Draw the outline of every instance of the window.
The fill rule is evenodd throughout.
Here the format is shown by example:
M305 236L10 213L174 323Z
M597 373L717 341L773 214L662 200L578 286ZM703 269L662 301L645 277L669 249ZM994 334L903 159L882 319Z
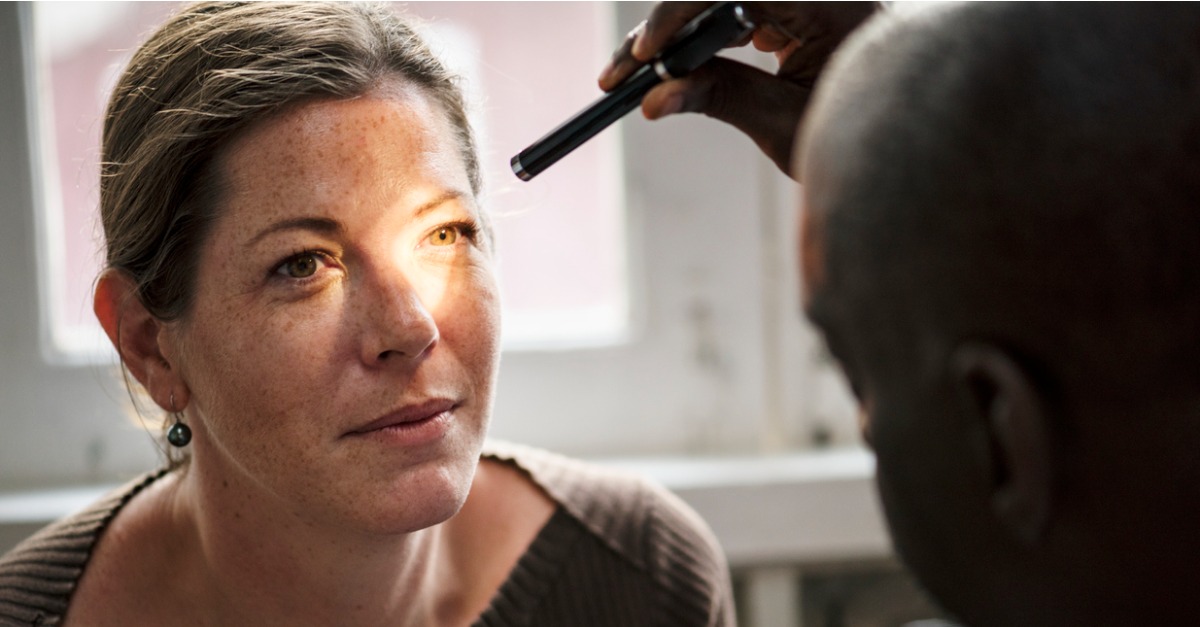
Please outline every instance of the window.
M508 157L548 130L546 121L565 117L594 96L595 88L588 80L560 80L599 67L609 55L613 13L611 5L592 3L507 4L491 3L418 3L396 8L419 19L435 51L465 79L488 180L487 208L494 215L501 253L506 345L513 348L607 343L625 334L628 318L618 132L605 134L543 176L535 186L519 184L508 168ZM43 209L46 289L52 352L71 362L97 356L108 360L111 350L91 312L91 284L101 265L101 232L97 217L101 119L108 95L137 45L179 5L172 2L34 3L34 36L42 77L41 128L46 196ZM552 29L533 39L509 36L535 22L587 24L583 31ZM540 70L515 77L509 70L541 57ZM561 262L545 263L549 255Z
M643 3L416 3L405 10L429 20L431 39L472 83L482 115L477 118L490 178L487 204L497 215L508 330L492 431L495 436L588 456L746 452L855 442L853 410L841 383L825 364L812 332L800 321L794 247L794 186L733 129L687 116L651 124L634 114L530 183L518 182L507 170L509 157L599 95L593 79L616 42L649 10ZM97 231L88 221L95 210L94 174L100 126L95 116L72 108L102 103L134 42L171 9L168 4L78 6L63 4L0 6L0 82L21 87L0 94L0 156L3 223L0 250L7 271L0 274L0 322L4 351L0 358L0 474L8 485L106 479L142 470L155 462L148 438L126 415L114 358L71 359L88 336L79 322L90 319L89 296L95 260L87 250ZM77 91L63 101L35 69ZM75 54L86 69L59 70L52 60ZM111 57L71 49L88 37ZM86 29L71 31L61 14L84 18ZM66 132L82 136L91 144L66 146ZM53 213L59 206L85 208L75 216ZM761 55L739 50L733 56L758 62ZM51 127L51 115L65 114L67 122ZM549 322L567 322L548 335Z

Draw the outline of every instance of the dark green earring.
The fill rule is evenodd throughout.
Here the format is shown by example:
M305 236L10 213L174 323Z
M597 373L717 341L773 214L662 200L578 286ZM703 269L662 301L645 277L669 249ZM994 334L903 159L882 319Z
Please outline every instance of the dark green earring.
M167 435L167 441L174 447L181 448L189 444L192 437L191 428L182 422L182 413L176 409L174 396L172 392L170 400L171 406L171 412L175 420L174 424L169 429Z

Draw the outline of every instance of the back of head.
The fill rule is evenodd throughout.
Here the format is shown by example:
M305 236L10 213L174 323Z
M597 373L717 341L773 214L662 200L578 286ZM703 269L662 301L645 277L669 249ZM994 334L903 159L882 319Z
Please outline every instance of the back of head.
M982 571L1066 577L1072 568L1086 570L1065 587L1079 593L1062 605L1084 605L1106 594L1137 595L1174 577L1164 590L1198 583L1185 562L1200 546L1191 527L1200 486L1200 307L1200 9L1192 4L1146 7L1130 3L1075 5L1054 3L969 3L877 19L841 50L822 80L803 138L803 177L810 210L821 212L826 289L837 292L846 332L859 336L859 361L904 384L920 385L913 374L942 367L955 347L976 340L1005 348L1031 375L1054 410L1056 515L1043 553L1032 557L980 549L980 556L1022 563L1011 569L963 557L968 581L988 581ZM948 446L970 446L948 434L928 434ZM1009 603L1026 603L1013 584Z
M853 211L835 211L833 244L857 247L842 254L873 281L864 297L875 297L878 281L927 325L958 334L1011 334L1013 344L1065 371L1108 365L1118 350L1145 363L1122 362L1121 377L1154 371L1148 382L1196 381L1200 342L1200 247L1195 246L1200 225L1200 61L1200 9L1188 6L1147 9L1124 4L1085 8L1043 4L1022 7L987 3L932 11L877 25L843 54L818 107L839 113L809 141L837 141L836 135L855 135L852 157L814 166L837 169L847 183L837 189L837 202Z

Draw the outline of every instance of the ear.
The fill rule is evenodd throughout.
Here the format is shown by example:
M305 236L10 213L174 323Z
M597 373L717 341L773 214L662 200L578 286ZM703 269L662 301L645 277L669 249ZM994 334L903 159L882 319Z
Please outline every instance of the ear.
M169 411L182 411L188 402L188 389L179 374L179 369L164 353L163 348L167 330L165 324L148 311L138 297L135 283L125 272L111 269L103 273L97 283L93 305L95 315L119 354L122 363L162 409Z
M1044 394L1027 371L1003 349L987 343L970 343L958 346L950 359L952 381L965 403L967 412L977 419L987 441L987 449L977 452L990 472L993 512L1020 542L1035 545L1045 533L1053 509L1054 455L1050 417Z

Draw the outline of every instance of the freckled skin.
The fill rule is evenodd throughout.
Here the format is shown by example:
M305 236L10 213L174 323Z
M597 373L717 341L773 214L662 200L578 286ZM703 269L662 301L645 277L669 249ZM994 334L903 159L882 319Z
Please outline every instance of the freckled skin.
M219 218L201 256L194 309L166 332L164 353L176 355L192 397L186 411L195 433L189 481L196 482L206 500L243 513L252 508L260 520L374 534L414 531L446 520L460 508L471 484L488 421L498 360L499 303L487 241L461 233L451 246L434 246L429 236L445 223L479 221L467 174L449 125L440 110L415 88L393 85L358 99L309 103L256 127L232 144L222 163L230 187ZM444 439L408 450L345 434L394 410L432 398L447 398L459 403ZM311 249L325 254L313 276L301 281L276 272L289 257ZM334 220L341 228L334 233L292 228L256 238L273 223L301 217ZM450 192L457 194L417 217L416 209Z

